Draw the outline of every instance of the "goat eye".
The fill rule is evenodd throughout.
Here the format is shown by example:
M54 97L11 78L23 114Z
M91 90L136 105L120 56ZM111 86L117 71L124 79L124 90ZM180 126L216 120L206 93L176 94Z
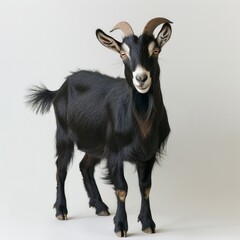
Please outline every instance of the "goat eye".
M157 56L159 54L160 50L157 48L156 47L153 51L153 56Z
M120 57L123 59L127 58L126 57L126 53L123 51L120 52Z

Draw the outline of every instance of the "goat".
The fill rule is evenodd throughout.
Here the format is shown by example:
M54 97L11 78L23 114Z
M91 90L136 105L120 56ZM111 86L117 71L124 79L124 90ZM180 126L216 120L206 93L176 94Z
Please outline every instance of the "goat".
M94 178L94 168L103 158L107 158L107 178L114 187L117 200L117 209L114 220L116 236L126 237L128 229L127 215L125 208L125 200L127 196L128 186L124 176L124 170L123 165L125 161L135 164L137 170L141 195L141 207L138 219L142 224L142 230L146 233L155 233L155 224L152 218L150 207L149 197L151 186L151 175L154 164L157 160L157 154L161 153L170 132L167 114L163 101L159 80L160 70L158 62L158 56L164 44L169 40L172 31L170 26L172 22L164 18L154 18L146 24L142 34L138 38L134 33L130 25L126 22L120 22L112 30L122 30L125 35L121 43L99 29L96 30L96 36L102 45L120 54L124 66L126 79L120 78L114 78L97 72L80 70L70 75L57 91L51 91L43 86L30 88L28 102L37 113L47 113L52 105L54 106L57 127L56 136L57 197L54 205L57 219L66 221L68 212L66 202L64 187L68 166L73 156L74 146L86 153L79 165L83 180L89 199L89 206L96 208L96 214L102 216L109 215L108 207L102 200ZM155 39L153 32L160 24L164 24Z

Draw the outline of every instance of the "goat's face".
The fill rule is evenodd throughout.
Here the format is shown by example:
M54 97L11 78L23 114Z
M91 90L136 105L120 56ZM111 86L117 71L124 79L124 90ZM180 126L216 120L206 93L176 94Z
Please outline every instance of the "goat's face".
M135 36L129 24L125 22L122 22L116 25L113 30L120 29L124 32L125 36L122 42L119 42L113 38L103 32L102 30L98 29L96 33L98 40L106 47L119 53L122 60L125 66L125 73L127 80L131 86L133 86L138 92L143 94L148 92L152 84L152 77L155 71L159 69L158 62L158 56L161 50L163 45L168 41L171 35L171 27L169 23L171 23L169 20L161 18L156 18L148 22L144 29L143 34L139 37ZM161 23L165 23L162 28L158 34L156 38L154 38L153 33L154 29Z

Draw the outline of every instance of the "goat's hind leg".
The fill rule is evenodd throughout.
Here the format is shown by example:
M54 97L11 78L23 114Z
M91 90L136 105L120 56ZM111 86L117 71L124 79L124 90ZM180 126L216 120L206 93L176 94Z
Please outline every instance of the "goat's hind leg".
M101 159L95 158L87 154L85 154L85 155L79 166L83 177L83 181L88 195L90 200L89 201L89 205L90 207L94 207L96 210L96 214L100 216L106 216L110 215L107 205L103 202L97 186L94 178L94 174L95 166L100 163Z
M58 125L57 127L56 140L56 147L57 153L56 151L57 159L56 163L57 171L56 177L57 183L57 194L56 201L54 205L54 207L56 210L56 216L58 220L67 220L67 216L68 212L67 208L65 192L65 182L67 174L68 166L72 158L74 149L74 145L73 141L69 138L66 132Z

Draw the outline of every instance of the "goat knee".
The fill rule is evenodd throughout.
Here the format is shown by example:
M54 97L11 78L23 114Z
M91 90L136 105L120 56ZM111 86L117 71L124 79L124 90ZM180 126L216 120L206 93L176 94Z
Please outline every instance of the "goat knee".
M119 201L124 202L125 202L126 197L127 195L127 191L123 190L116 190L116 195Z

